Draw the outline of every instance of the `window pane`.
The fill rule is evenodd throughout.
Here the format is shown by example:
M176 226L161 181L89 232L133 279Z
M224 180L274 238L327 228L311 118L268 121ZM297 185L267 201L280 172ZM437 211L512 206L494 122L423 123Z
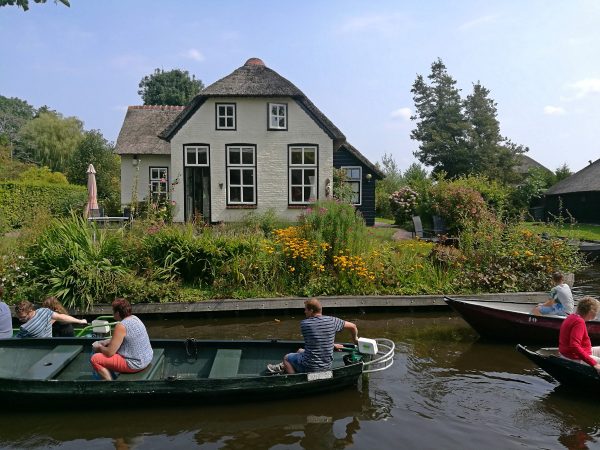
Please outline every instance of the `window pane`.
M356 168L355 168L351 170L351 178L355 180L360 180L360 169Z
M298 150L293 149L291 152L291 164L302 164L302 151L298 149Z
M167 179L167 169L160 169L159 172L160 173L159 176L161 179Z
M307 185L311 185L315 184L315 170L313 169L306 169L308 170L304 170L304 184Z
M222 128L226 126L226 121L224 117L219 117L219 121L218 124L219 128Z
M315 198L313 194L312 196L313 189L310 187L304 187L304 201L307 202L311 199L313 199Z
M159 178L158 175L158 169L151 169L151 173L150 178L155 180L155 179Z
M244 187L243 190L243 201L246 202L254 202L254 191L253 187Z
M204 165L208 164L207 156L207 152L206 149L198 149L198 156L197 154L198 159L197 164L201 164Z
M280 119L279 117L279 121L278 126L282 128L285 128L285 118L281 117Z
M301 202L303 201L302 194L302 188L300 187L292 187L291 192L291 201L294 202Z
M249 185L253 185L254 183L254 171L249 169L245 169L247 170L243 170L243 182L242 184L246 186Z
M233 128L234 126L233 119L234 118L230 117L226 119L226 123L228 128Z
M286 106L282 105L278 107L278 115L283 116L285 115L285 107Z
M189 165L195 165L196 163L196 149L194 148L189 148L191 149L187 149L187 158L186 163Z
M304 155L304 164L315 164L315 151L311 149L312 150L305 150Z
M254 152L252 148L244 148L242 154L242 163L251 165L254 164Z
M230 169L230 176L229 181L230 185L239 185L241 184L241 180L240 171L239 169Z
M241 202L241 188L239 187L230 187L230 201L233 202Z
M302 170L292 170L291 173L291 184L294 185L301 185L302 183Z
M225 110L227 115L232 117L233 115L233 106L226 106Z
M271 115L277 115L277 105L271 105Z
M239 149L230 149L229 152L229 163L232 164L240 164L240 153Z

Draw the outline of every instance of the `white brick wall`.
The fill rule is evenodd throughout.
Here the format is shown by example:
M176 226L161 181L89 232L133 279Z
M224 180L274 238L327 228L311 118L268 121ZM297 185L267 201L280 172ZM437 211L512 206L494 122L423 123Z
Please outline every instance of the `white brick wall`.
M212 221L237 221L250 212L249 210L226 209L226 184L225 145L235 143L256 144L257 166L257 208L252 211L264 212L273 207L278 215L295 221L300 211L296 209L288 209L288 193L287 189L288 177L288 144L313 144L318 146L319 152L318 191L319 198L325 198L325 179L332 180L333 162L333 140L290 98L221 98L207 100L174 136L171 142L171 179L181 174L182 182L175 187L173 198L179 206L176 211L175 221L184 221L183 144L210 144L211 192L211 203ZM288 103L288 131L267 131L267 106L269 102ZM215 102L222 103L236 103L236 131L215 130Z

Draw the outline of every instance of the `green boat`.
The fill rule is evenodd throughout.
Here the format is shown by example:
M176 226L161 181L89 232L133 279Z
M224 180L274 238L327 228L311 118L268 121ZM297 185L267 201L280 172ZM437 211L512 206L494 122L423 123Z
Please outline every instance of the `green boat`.
M375 339L378 347L372 355L360 353L358 347L346 344L344 351L334 353L332 369L327 371L287 375L269 375L265 369L267 364L279 362L286 353L297 351L303 342L274 340L252 341L185 340L163 339L152 340L154 355L152 362L145 370L134 374L119 374L115 380L107 382L95 380L89 360L92 353L92 338L48 338L44 339L9 339L0 341L0 398L12 405L56 406L60 404L78 404L83 400L87 406L114 404L130 405L144 402L163 405L168 402L225 401L243 401L313 394L356 385L361 374L387 369L393 363L394 343L386 339Z

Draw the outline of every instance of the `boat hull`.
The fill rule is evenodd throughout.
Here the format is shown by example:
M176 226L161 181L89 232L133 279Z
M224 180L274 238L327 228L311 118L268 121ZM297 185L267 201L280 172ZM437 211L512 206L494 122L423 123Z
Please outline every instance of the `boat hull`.
M445 300L480 336L489 339L513 342L542 343L549 345L557 345L560 327L564 318L556 316L538 316L528 313L511 311L494 307L481 302L454 299L446 297ZM600 342L600 322L595 320L587 322L588 333L592 342ZM535 305L527 303L527 308L532 310Z
M517 345L517 350L535 364L563 385L599 392L600 392L600 377L597 371L592 367L587 364L583 364L579 362L570 360L560 357L555 349L541 349L546 352L543 354L538 351L533 351L522 345Z
M135 406L150 402L154 404L211 402L252 401L315 394L356 385L363 370L363 362L345 365L340 354L335 354L333 370L314 374L267 375L264 370L267 362L278 362L284 354L297 349L303 343L288 341L212 341L152 340L153 349L164 352L160 367L155 370L151 379L129 381L126 374L122 374L113 382L102 382L94 379L89 361L91 352L90 339L60 339L59 345L67 346L83 346L83 351L59 373L47 379L21 379L23 370L8 368L10 356L18 350L26 355L28 346L39 355L45 347L49 350L57 346L57 339L11 340L0 343L0 399L20 406L48 404L77 404L83 400L87 406L105 406L110 405ZM237 362L236 373L211 378L219 350L239 351L252 356ZM31 365L32 361L16 361L24 368Z

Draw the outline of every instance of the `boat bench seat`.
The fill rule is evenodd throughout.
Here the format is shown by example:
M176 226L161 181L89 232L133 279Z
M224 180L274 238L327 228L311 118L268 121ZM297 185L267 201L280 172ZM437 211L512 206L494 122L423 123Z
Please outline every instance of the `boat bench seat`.
M160 348L158 349L153 349L153 358L150 364L144 369L138 372L132 373L121 373L116 379L116 381L136 381L152 379L157 372L161 366L162 359L164 358L164 349Z
M237 376L241 358L242 350L240 349L218 349L213 362L209 376L209 378L228 378Z
M21 378L31 380L45 380L50 379L57 374L83 350L83 345L57 345L54 349L45 355L25 371L21 376Z

